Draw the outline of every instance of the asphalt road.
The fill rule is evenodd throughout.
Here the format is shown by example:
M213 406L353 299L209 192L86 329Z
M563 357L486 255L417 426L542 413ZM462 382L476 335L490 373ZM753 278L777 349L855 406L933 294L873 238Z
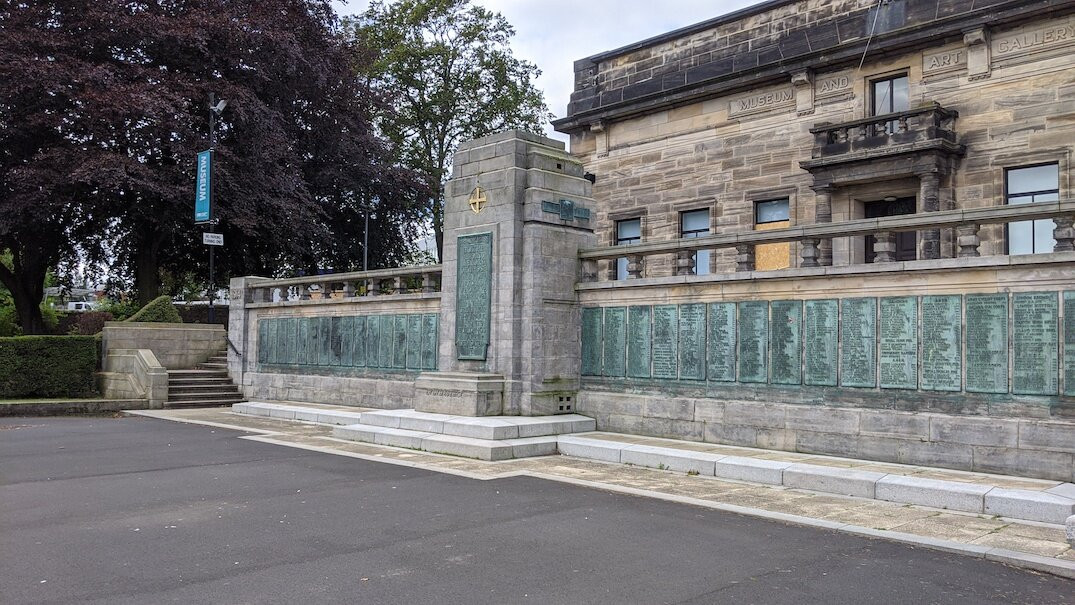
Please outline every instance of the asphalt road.
M141 418L17 418L0 420L0 603L462 603L772 603L776 604L837 603L1074 603L1075 582L975 559L660 501L529 478L483 481L238 439L240 432Z

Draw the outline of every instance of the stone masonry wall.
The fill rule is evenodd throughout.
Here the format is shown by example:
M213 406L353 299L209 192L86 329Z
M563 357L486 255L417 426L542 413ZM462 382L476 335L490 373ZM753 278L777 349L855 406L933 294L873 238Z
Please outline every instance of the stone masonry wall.
M958 139L968 150L951 178L941 182L941 209L1003 204L1005 168L1058 161L1061 197L1070 197L1070 159L1075 143L1075 13L1064 16L1049 16L1014 27L969 34L963 39L942 38L925 50L868 57L862 67L831 69L820 63L793 84L791 76L762 88L719 96L572 130L572 150L597 179L592 191L597 205L597 231L600 246L612 244L615 220L643 216L643 239L652 241L678 238L680 211L709 208L713 233L737 232L754 229L753 202L776 198L790 198L790 225L813 223L815 196L811 176L798 162L810 159L813 137L808 130L817 124L844 122L868 116L869 82L874 78L905 72L909 77L911 107L935 101L960 113L954 124ZM836 188L833 199L833 221L864 217L864 202L918 194L918 178L907 178ZM835 265L863 261L864 238L837 238L833 243ZM1005 253L1003 225L982 228L982 255ZM734 251L726 250L713 255L713 270L734 271ZM652 259L646 275L668 275L672 268L667 259ZM686 38L638 52L652 53L694 43ZM942 246L942 256L954 256L950 233ZM792 245L789 262L797 267L799 250ZM863 4L845 1L832 6Z

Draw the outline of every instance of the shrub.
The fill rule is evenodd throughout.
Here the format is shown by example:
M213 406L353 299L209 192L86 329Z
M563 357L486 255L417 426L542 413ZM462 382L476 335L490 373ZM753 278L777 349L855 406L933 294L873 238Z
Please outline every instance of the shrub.
M96 306L96 310L110 313L115 321L122 321L126 320L140 310L138 304L133 301L112 301L110 300Z
M182 320L178 313L169 296L165 295L157 298L148 303L140 310L124 321L133 322L151 322L174 323L182 323Z
M97 395L95 372L97 368L98 344L94 336L28 336L24 337L0 338L0 398L45 397L84 397Z
M86 311L88 312L75 313L69 318L69 322L66 333L76 335L92 335L102 332L105 321L110 321L114 318L111 313L106 311Z
M8 337L21 335L22 330L16 310L13 304L0 307L0 337ZM44 303L40 305L42 317L45 328L48 333L57 333L59 322L59 317L56 311L51 307Z

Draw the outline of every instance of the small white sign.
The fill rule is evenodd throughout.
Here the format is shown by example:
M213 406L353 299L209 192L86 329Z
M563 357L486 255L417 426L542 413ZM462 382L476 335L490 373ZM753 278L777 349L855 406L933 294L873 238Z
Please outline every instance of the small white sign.
M203 244L207 245L216 246L224 246L224 241L223 234L219 233L214 233L204 232L203 235Z

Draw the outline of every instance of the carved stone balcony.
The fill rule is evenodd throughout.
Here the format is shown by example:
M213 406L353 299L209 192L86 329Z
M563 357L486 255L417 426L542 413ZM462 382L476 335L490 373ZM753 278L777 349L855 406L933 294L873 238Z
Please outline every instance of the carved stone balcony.
M823 123L817 125L809 131L815 136L811 159L800 163L803 168L815 174L841 165L914 154L932 159L941 156L961 156L965 147L957 143L954 122L958 116L958 112L944 108L935 102L912 110L887 114L836 124Z

